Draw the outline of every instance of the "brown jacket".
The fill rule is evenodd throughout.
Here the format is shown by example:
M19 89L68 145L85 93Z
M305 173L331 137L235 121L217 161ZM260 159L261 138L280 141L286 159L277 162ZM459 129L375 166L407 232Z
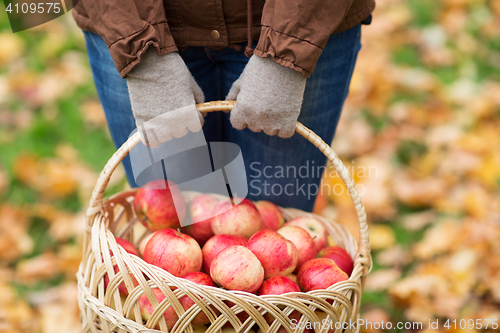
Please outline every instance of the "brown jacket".
M277 63L300 72L309 78L330 34L350 29L368 17L375 7L374 0L165 0L80 0L73 10L73 15L80 28L99 34L105 41L120 75L124 78L140 60L141 54L152 44L157 50L157 54L162 55L187 46L206 46L220 48L247 41L248 35L247 4L251 5L252 21L251 38L259 41L254 51L260 57L272 56Z

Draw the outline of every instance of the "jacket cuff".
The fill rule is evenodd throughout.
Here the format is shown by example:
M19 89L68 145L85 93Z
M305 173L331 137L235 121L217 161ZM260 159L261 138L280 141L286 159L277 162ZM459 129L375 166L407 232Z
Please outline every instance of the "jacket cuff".
M146 23L142 29L126 37L120 39L116 41L109 46L109 51L122 78L126 78L127 74L141 61L142 54L147 50L150 45L155 46L157 55L163 55L178 50L166 22L154 24Z
M309 78L313 71L317 61L323 50L323 48L308 41L275 30L268 26L263 25L261 31L259 41L254 51L257 56L264 57L271 56L276 63L295 70Z

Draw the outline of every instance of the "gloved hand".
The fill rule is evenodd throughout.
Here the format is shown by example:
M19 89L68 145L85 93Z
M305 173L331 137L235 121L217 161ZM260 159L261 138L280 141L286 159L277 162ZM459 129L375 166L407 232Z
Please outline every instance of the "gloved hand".
M143 143L150 147L158 147L164 142L176 137L182 137L190 131L195 132L200 131L203 123L203 117L196 108L195 104L204 102L204 94L195 81L179 54L175 52L160 56L156 55L155 48L151 47L142 55L142 60L127 76L127 82L134 118Z
M306 82L306 77L294 70L275 63L272 58L262 58L253 54L240 77L233 84L226 98L228 100L238 100L231 113L230 120L235 129L242 129L246 127L255 132L263 131L269 135L277 135L283 138L291 137L295 131L295 127L301 108Z

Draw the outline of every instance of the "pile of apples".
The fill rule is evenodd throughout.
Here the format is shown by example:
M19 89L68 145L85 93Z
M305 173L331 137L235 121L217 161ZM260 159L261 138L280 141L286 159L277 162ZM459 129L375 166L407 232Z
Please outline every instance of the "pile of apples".
M130 254L141 256L147 263L160 267L173 275L201 285L243 291L260 295L279 295L291 292L306 292L319 289L325 289L338 282L348 279L353 269L353 260L342 247L328 245L327 231L319 221L310 217L299 217L286 222L279 208L271 202L261 201L254 203L246 199L237 205L228 200L222 200L207 194L201 194L193 198L189 205L184 204L180 207L179 202L184 202L181 193L167 181L157 179L137 191L134 202L134 208L139 219L145 227L154 232L141 241L138 252L133 245L125 240L116 237L117 242ZM144 293L138 300L143 319L148 320L154 309ZM178 318L173 308L169 306L164 315L168 329L171 330ZM191 323L203 326L211 321L201 311ZM179 299L186 311L195 304L188 296ZM181 228L181 222L186 216L196 223ZM165 297L159 289L153 289L154 294L160 303ZM129 294L123 282L118 289L123 296ZM158 189L164 182L167 188ZM268 322L274 320L268 315Z

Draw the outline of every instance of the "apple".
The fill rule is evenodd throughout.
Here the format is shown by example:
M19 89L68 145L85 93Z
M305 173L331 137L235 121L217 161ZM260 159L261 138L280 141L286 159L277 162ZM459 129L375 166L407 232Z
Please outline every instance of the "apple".
M141 240L139 244L139 249L138 247L139 252L142 257L144 256L144 250L149 240L153 237L155 233L150 233Z
M214 207L212 222L212 230L215 235L223 234L236 235L242 236L248 239L255 233L261 229L262 221L259 212L253 203L247 199L242 199L244 200L234 207L231 200L222 201Z
M149 182L137 191L134 201L134 208L139 220L148 230L155 231L170 228L180 228L180 222L184 220L186 211L184 199L177 186L172 182L161 179ZM178 204L174 206L174 200Z
M248 247L252 253L254 253L261 263L264 270L265 280L274 276L281 275L285 276L291 274L296 268L298 261L298 253L297 249L293 243L282 236L275 231L267 229L264 229L254 234L248 241Z
M116 237L115 238L116 243L124 248L127 253L134 254L134 255L139 256L139 254L136 248L128 241L122 238ZM112 254L112 251L109 252Z
M278 207L271 202L267 201L259 201L254 204L258 210L262 220L262 229L270 229L276 231L284 224L285 220L282 213Z
M239 290L254 293L260 288L264 279L264 270L258 258L247 248L243 246L238 245L231 246L221 251L213 260L210 269L210 275L216 283L229 290Z
M150 317L154 310L153 306L145 294L143 294L138 298L138 302L141 313L143 319L147 321ZM164 316L167 327L170 332L179 318L178 317L175 311L171 305L164 311ZM166 298L159 288L155 288L151 290L159 303ZM159 330L159 324L154 328Z
M299 285L304 292L320 289L325 289L338 282L347 280L348 278L347 274L338 267L333 260L326 258L318 258L307 261L299 270L297 276Z
M200 272L191 272L181 278L188 280L197 284L202 285L216 287L216 285L211 278L207 274ZM207 315L202 311L194 317L191 322L193 324L200 325L204 325L209 323L210 321ZM187 295L180 298L179 300L181 304L186 311L196 303ZM216 313L219 313L217 309L212 306L212 310Z
M351 275L353 268L353 261L349 254L348 254L346 250L338 246L331 246L325 248L318 253L318 258L328 258L334 261L340 269L341 269L349 276Z
M267 295L279 295L291 292L299 292L301 291L298 285L293 281L289 278L284 276L275 276L264 281L257 293L258 296Z
M316 258L317 253L315 245L313 240L310 235L307 231L300 227L290 225L282 228L278 230L278 233L288 240L292 242L296 247L298 251L298 262L295 271L296 273L304 263L311 259Z
M190 207L191 225L182 228L182 231L192 237L201 245L203 244L214 235L211 225L211 220L213 209L220 200L219 199L207 194L200 194L192 199Z
M203 257L201 249L198 243L190 236L183 234L176 230L170 229L165 229L155 233L153 237L148 242L144 251L144 260L148 263L155 265L165 270L175 276L180 277L194 271L198 271L201 269Z
M118 245L122 246L127 253L139 256L139 254L137 250L131 243L124 239L117 237L115 237L115 241L116 241ZM129 293L124 281L118 286L118 290L121 295L128 295ZM105 288L107 288L109 284L109 277L107 273L104 277L104 280ZM130 274L134 287L138 285L138 283L136 279L133 274ZM119 271L119 267L116 265L113 266L114 270L114 272L116 275ZM110 255L113 256L113 252L114 251L110 250Z
M287 222L284 226L292 225L293 226L297 226L302 228L306 230L314 241L317 252L318 252L326 246L328 242L327 237L327 232L321 223L317 219L310 217L298 217Z
M213 260L217 255L221 251L230 246L239 245L243 246L247 246L248 240L242 236L232 235L228 235L220 234L222 235L217 235L209 239L205 244L202 249L203 259L203 268L206 273L210 273L210 266Z
M301 291L298 285L293 281L287 277L283 276L275 276L264 281L264 282L256 294L260 296L265 295L280 295L291 292L299 292ZM270 326L275 319L274 316L269 313L265 313L264 317L266 321ZM289 316L290 320L294 319L298 320L300 317L300 312L294 310ZM279 306L280 309L283 310L285 306Z

